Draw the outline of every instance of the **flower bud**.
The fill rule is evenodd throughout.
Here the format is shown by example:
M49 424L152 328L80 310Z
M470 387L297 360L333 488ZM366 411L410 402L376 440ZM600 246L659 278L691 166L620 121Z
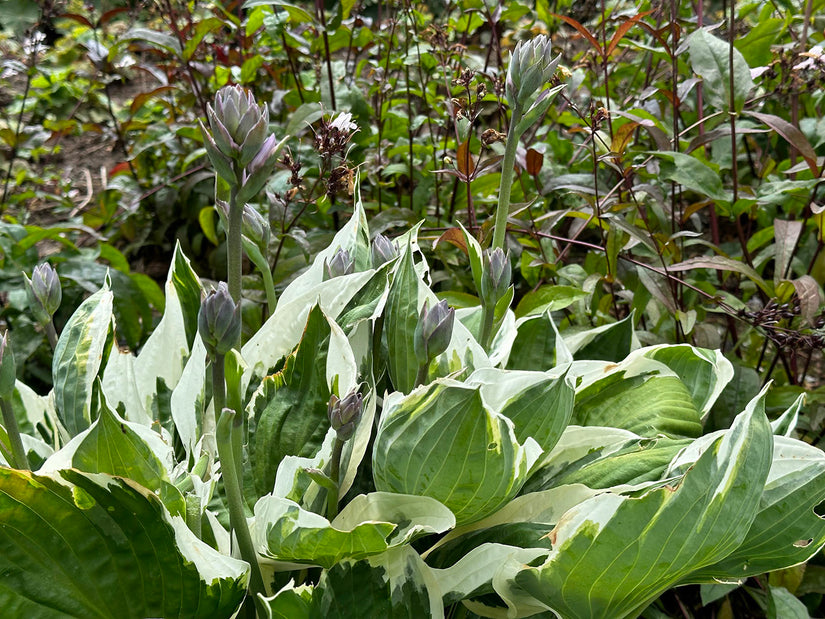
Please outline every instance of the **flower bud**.
M483 267L481 279L481 297L483 304L493 307L502 298L509 288L512 276L511 267L508 255L500 247L492 251L488 250L483 253Z
M26 285L26 290L29 306L35 319L41 324L46 324L50 322L54 314L60 306L62 298L62 291L59 277L55 269L49 263L42 263L34 268L31 279L24 274Z
M236 304L231 297L226 283L220 282L216 290L212 291L202 302L198 316L198 331L209 355L214 360L219 355L225 355L240 341L241 328L240 304Z
M350 274L354 272L354 262L347 250L339 248L330 261L325 261L326 280L341 276Z
M363 396L355 390L340 400L335 394L331 395L328 407L328 415L331 426L336 432L339 440L344 441L348 440L353 434L356 426L360 419L363 407Z
M511 107L525 109L531 97L541 89L552 78L561 56L553 58L551 40L545 35L539 35L529 42L519 42L511 56L505 84L505 94Z
M14 357L8 337L8 331L0 337L0 397L8 401L13 395L16 377L16 366Z
M397 247L387 237L379 233L375 237L371 246L372 266L376 269L383 264L392 260L398 255Z
M447 349L452 335L455 316L455 310L449 307L446 300L442 300L430 309L427 300L422 308L414 334L414 351L419 364L428 364Z
M242 222L242 233L264 252L269 244L270 230L268 221L252 206L246 204L243 209Z

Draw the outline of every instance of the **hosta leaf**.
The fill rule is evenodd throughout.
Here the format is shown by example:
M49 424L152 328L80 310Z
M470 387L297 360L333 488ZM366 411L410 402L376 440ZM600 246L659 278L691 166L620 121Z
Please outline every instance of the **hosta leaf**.
M334 278L309 287L300 294L287 302L281 297L274 313L242 348L242 356L250 368L245 377L248 381L252 373L262 376L269 372L283 357L291 352L301 339L310 309L317 304L330 319L335 319L353 297L373 277L374 271L366 271Z
M736 418L730 430L711 444L678 483L651 490L636 499L607 493L599 495L578 505L566 513L551 534L553 549L547 561L541 566L523 570L515 578L516 584L563 616L635 617L656 597L697 570L727 556L742 543L753 521L769 468L773 437L765 413L750 408Z
M351 501L331 523L326 518L303 509L293 501L270 495L260 499L255 506L255 531L258 549L264 554L281 561L319 565L328 568L345 559L361 559L384 552L390 547L402 544L423 533L441 533L454 526L455 520L451 512L438 502L427 497L379 493L360 495Z
M648 439L635 439L614 452L612 447L608 448L609 453L605 455L600 451L593 452L573 463L559 474L553 475L551 469L544 469L531 478L525 489L540 490L569 484L580 483L592 488L607 488L627 484L632 485L659 480L667 469L672 459L679 451L690 443L692 439L671 439L663 437Z
M282 369L274 375L267 376L260 385L250 405L254 415L254 428L250 427L250 456L254 477L254 486L260 497L272 491L278 465L286 455L309 457L317 452L329 428L327 409L330 393L326 378L327 354L331 330L330 324L317 304L310 312L302 338L297 348L286 360Z
M825 452L801 441L782 436L774 436L771 466L758 507L754 508L755 519L744 540L736 550L713 565L708 566L690 576L689 582L705 582L723 575L741 578L791 566L805 561L816 553L825 543L825 521L814 511L825 498ZM679 455L671 464L671 471L678 472L687 469L698 456L724 432L720 431L704 436ZM766 387L746 406L746 412L754 411L758 414L764 414Z
M348 619L372 617L380 617L390 619L418 619L423 617L444 618L443 607L438 586L432 571L411 547L407 545L393 548L382 554L357 562L343 562L324 572L313 594L311 619Z
M634 352L631 356L637 355L656 360L666 365L676 374L691 394L695 406L704 418L734 375L733 365L727 360L721 352L691 346L687 344L663 345L648 347Z
M551 450L561 436L572 415L575 394L571 382L565 374L547 374L542 372L508 371L491 368L475 371L465 382L469 385L480 384L482 399L490 408L505 416L513 422L516 438L523 445L529 436L533 439L546 451Z
M652 437L661 434L674 438L699 436L702 431L700 416L685 385L676 376L663 376L651 371L629 377L623 370L610 374L576 393L576 400L572 422L579 425L612 426L626 429L639 435Z
M156 495L123 479L66 470L47 476L0 468L0 570L4 574L0 592L0 604L6 617L120 617L127 618L191 616L194 608L200 616L232 616L246 594L248 567L244 562L224 556L196 538L180 518L169 517Z
M309 619L311 610L313 587L305 585L296 586L291 582L273 596L263 600L267 614L267 619Z
M385 551L388 547L387 538L395 528L396 524L385 522L360 522L351 529L342 530L331 525L327 519L315 513L303 510L296 502L270 495L262 498L255 505L255 528L258 551L277 560L295 563L305 563L330 568L344 558L361 559Z
M498 543L483 543L471 551L450 567L443 569L433 569L443 596L444 603L449 604L483 595L487 604L476 601L466 603L468 607L482 616L501 617L511 616L526 617L545 610L544 606L518 588L512 586L513 577L527 564L541 560L549 554L549 549L543 547L525 548ZM491 593L496 593L502 605L491 608L490 603ZM511 613L507 613L504 606L511 608Z
M558 442L550 452L543 455L533 474L524 487L524 492L532 492L546 485L544 481L565 474L567 470L581 462L600 457L604 457L616 452L635 441L641 440L640 436L626 430L610 427L605 427L568 425Z
M420 387L407 396L396 393L385 398L384 407L373 450L373 474L376 488L380 491L429 496L446 505L455 515L458 523L462 524L483 518L508 502L519 491L538 448L531 440L527 450L517 443L510 420L485 408L478 387L472 388L451 380L441 379L425 387Z
M180 379L197 329L197 316L200 304L201 284L181 250L177 247L165 286L166 306L160 322L134 361L135 381L145 411L151 415L151 411L158 406L158 385L161 380L168 390L173 390Z
M163 480L168 481L167 470L173 463L172 449L164 443L158 434L145 426L128 422L110 409L99 386L96 390L99 401L99 416L76 446L71 461L74 468L90 473L103 473L131 479L151 490L158 491Z
M206 364L207 355L206 350L199 335L196 335L189 357L179 379L172 392L170 400L171 414L177 434L181 441L187 454L187 458L196 452L196 446L201 437L203 411L207 403L205 402L204 383L207 369Z
M93 420L93 413L90 409L93 384L99 372L103 359L111 345L109 334L112 322L113 293L105 286L82 303L67 322L61 334L54 352L52 367L54 386L55 405L59 419L72 437L87 428Z
M414 268L411 245L408 244L403 250L389 290L385 315L385 328L388 350L388 370L391 381L396 390L408 394L414 388L419 365L414 350L414 332L419 319L418 298L419 280Z
M601 360L615 362L623 360L633 348L638 348L638 343L633 328L633 314L620 321L578 333L565 338L565 344L576 360Z
M550 311L546 311L542 314L529 316L516 320L516 326L517 334L512 346L507 363L507 368L517 370L548 370L560 364L570 362L572 358L552 319Z
M113 347L104 370L102 378L103 389L112 405L121 410L126 419L149 426L153 421L145 409L137 388L135 369L135 355L128 351L123 351L117 347Z

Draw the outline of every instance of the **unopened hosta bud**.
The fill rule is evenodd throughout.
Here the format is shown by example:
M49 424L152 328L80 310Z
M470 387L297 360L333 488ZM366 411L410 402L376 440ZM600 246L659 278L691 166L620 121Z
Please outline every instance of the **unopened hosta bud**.
M264 252L269 243L270 229L268 221L253 207L248 204L244 206L242 220L242 233Z
M376 269L383 264L392 260L398 255L397 247L387 237L379 233L375 237L371 246L372 266Z
M210 127L217 146L224 155L239 160L241 166L246 166L259 152L267 137L269 117L268 108L264 105L258 105L253 95L236 85L222 87L216 95L214 109L211 105L207 105L207 114Z
M236 85L223 87L216 95L214 107L207 105L208 130L201 121L200 126L208 156L219 175L231 185L236 186L251 184L245 190L246 198L239 201L244 202L259 192L272 170L280 143L268 132L269 110L265 105L258 105L253 95Z
M481 279L481 297L485 305L494 306L504 295L507 291L510 285L512 275L510 261L506 253L500 247L492 251L488 250L483 253L483 269Z
M235 303L230 294L226 283L220 282L216 290L211 292L202 302L198 316L198 331L209 355L213 360L218 355L225 355L239 342L241 333L241 326L240 305Z
M354 262L348 251L340 247L330 260L325 262L326 279L330 279L341 276L350 274L354 272Z
M356 425L360 419L363 407L363 398L361 394L354 391L349 394L342 399L333 394L330 399L328 407L328 415L331 426L336 432L339 440L344 441L348 440L353 435Z
M414 334L414 351L419 364L428 364L439 355L446 351L452 336L452 332L455 318L455 310L449 307L446 300L442 300L429 309L429 302L424 302Z
M0 397L8 401L13 395L16 377L16 368L15 361L8 337L8 331L0 337Z
M26 283L26 290L29 306L35 319L42 325L50 322L54 314L60 306L62 298L62 291L60 281L56 271L49 263L43 263L34 268L31 279L24 275Z
M532 96L540 91L541 87L551 80L561 57L552 58L552 47L550 38L545 35L539 35L529 42L519 42L511 56L505 86L506 97L511 107L525 109Z

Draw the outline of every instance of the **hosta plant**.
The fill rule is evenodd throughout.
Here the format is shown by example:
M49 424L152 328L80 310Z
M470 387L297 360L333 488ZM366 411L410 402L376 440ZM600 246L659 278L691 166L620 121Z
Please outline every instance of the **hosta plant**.
M438 356L416 356L423 307L437 305L415 229L397 242L397 256L374 261L364 212L357 200L350 221L281 296L271 317L248 342L224 355L225 394L218 423L239 421L230 463L221 448L211 452L216 385L198 316L203 286L178 250L166 284L166 310L156 330L137 355L114 346L113 294L106 285L78 308L60 335L53 360L54 391L41 397L19 381L3 401L17 422L28 467L0 468L2 603L6 616L231 616L247 601L247 611L275 617L443 616L456 603L481 616L635 617L663 592L678 584L730 582L804 562L825 544L825 523L813 509L825 498L825 453L791 437L800 401L771 424L764 413L767 388L746 405L729 429L703 435L703 419L734 373L721 353L685 345L640 347L627 320L591 332L558 333L552 311L541 308L517 320L507 310L487 352L478 342L481 309L459 311ZM243 489L240 499L254 557L244 554L229 503L232 486ZM354 268L332 278L325 267L341 249L349 253ZM6 465L16 457L9 426L0 436Z

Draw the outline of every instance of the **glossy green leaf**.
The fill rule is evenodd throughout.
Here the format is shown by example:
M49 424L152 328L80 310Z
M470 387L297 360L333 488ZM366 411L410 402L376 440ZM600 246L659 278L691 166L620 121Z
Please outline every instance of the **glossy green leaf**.
M331 330L329 323L319 307L315 306L310 312L301 342L292 354L288 357L280 371L265 378L257 390L250 407L254 414L254 427L250 427L250 458L253 471L255 488L260 497L272 491L278 465L285 456L292 455L305 457L314 455L318 450L329 428L327 409L330 393L326 377L327 355Z
M468 523L488 515L508 502L519 490L539 448L530 440L526 449L517 443L511 421L487 409L482 400L479 387L473 388L451 380L440 379L426 386L418 388L406 397L399 393L392 394L386 398L373 452L373 474L376 488L380 491L429 496L441 502L454 513L459 524Z
M547 561L539 567L523 569L515 578L516 583L537 599L564 616L636 617L656 597L694 572L727 556L741 544L753 522L770 465L773 438L765 414L752 407L737 417L731 429L712 443L679 481L649 491L637 498L608 494L599 495L580 504L567 512L551 534L553 549Z
M85 300L77 309L64 327L54 352L52 367L54 386L55 405L59 419L72 437L87 428L94 419L95 412L90 409L93 385L101 368L102 361L111 346L109 335L112 322L113 293L106 286Z
M124 479L70 470L47 476L0 468L0 508L4 526L0 528L0 569L4 575L0 591L0 606L7 617L188 617L196 607L202 616L231 616L245 597L249 566L243 562L224 556L196 538L180 518L168 517L159 499L151 492Z
M652 153L660 160L662 178L673 181L689 189L714 200L725 202L732 202L732 195L724 189L720 174L715 170L694 156L674 151L656 151Z

